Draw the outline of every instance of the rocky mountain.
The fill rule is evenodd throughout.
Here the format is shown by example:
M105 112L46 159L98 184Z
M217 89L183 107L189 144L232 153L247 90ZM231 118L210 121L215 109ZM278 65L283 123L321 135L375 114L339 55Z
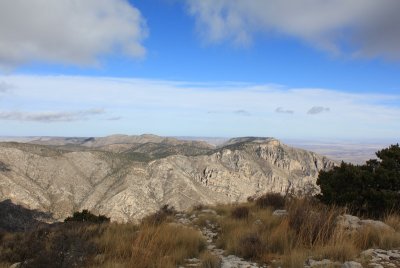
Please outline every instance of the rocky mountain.
M232 139L217 148L204 142L194 141L184 141L151 135L133 136L123 136L119 135L102 138L50 138L34 140L29 143L0 142L0 201L10 199L13 203L25 206L30 209L52 213L55 219L63 219L74 211L88 209L95 213L104 214L117 221L125 221L136 220L166 204L172 205L180 211L197 204L213 204L223 202L245 201L247 197L269 192L303 191L314 190L318 171L333 168L335 162L311 152L300 149L291 148L272 138L240 138Z

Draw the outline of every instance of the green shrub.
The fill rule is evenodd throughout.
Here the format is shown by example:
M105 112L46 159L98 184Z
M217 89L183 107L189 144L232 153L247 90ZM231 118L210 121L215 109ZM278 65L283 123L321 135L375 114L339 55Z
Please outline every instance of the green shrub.
M68 217L63 221L66 222L84 222L97 223L101 223L110 222L110 218L109 218L104 215L99 215L97 216L93 214L87 210L82 210L82 212L74 212L72 217Z
M321 193L318 197L321 201L327 204L335 204L343 206L348 206L357 213L373 216L382 216L389 211L398 209L400 204L400 148L398 144L377 152L376 155L381 160L368 160L365 165L358 166L342 162L340 166L335 168L330 171L321 171L317 180L317 184L321 187Z

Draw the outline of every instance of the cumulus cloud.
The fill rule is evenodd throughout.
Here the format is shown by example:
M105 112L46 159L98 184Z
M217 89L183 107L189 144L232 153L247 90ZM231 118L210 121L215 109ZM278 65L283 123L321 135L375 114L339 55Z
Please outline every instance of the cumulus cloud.
M245 110L241 110L243 109L239 110L235 110L234 113L234 114L242 116L251 116L251 113Z
M200 1L187 1L188 13L195 17L198 31L208 42L218 42L229 40L237 44L249 44L255 34L261 32L265 33L280 34L296 37L309 43L316 47L336 53L345 52L356 56L367 57L381 56L392 59L400 59L400 17L397 12L400 8L400 1L390 0L333 0L329 1L323 0L204 0Z
M330 108L326 107L319 106L316 106L312 107L312 108L308 110L307 114L312 115L318 114L326 112L329 112L330 110Z
M39 0L5 0L0 2L0 68L9 69L30 61L41 61L80 65L97 64L96 58L107 53L120 52L133 57L142 57L145 53L145 49L142 44L142 40L146 37L147 33L145 22L139 10L131 5L127 0L59 0L55 1Z
M294 114L294 111L292 110L285 109L282 107L277 107L275 110L276 113L289 114Z
M30 112L12 111L10 112L0 111L0 120L24 121L47 122L66 122L75 121L86 120L90 117L98 115L105 113L104 109L90 109L88 110L84 110L69 112Z

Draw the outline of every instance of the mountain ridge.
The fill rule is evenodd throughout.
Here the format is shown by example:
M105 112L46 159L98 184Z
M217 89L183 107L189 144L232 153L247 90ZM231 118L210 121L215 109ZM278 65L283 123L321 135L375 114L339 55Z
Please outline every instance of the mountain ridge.
M0 200L9 199L18 204L24 205L30 208L52 213L57 220L63 219L74 211L85 209L108 216L117 221L128 221L137 220L154 211L164 204L168 204L183 210L197 204L227 203L244 201L247 197L260 195L266 192L305 191L315 191L315 182L319 171L331 169L336 163L322 156L300 149L292 148L273 138L248 137L231 139L221 146L215 147L202 143L194 143L190 141L178 141L156 136L143 136L138 138L122 138L124 145L128 139L133 142L128 146L132 152L104 149L104 140L96 146L89 147L75 144L73 151L69 145L47 145L31 143L0 143L0 163L8 169L0 172ZM142 142L140 146L136 147L138 139Z

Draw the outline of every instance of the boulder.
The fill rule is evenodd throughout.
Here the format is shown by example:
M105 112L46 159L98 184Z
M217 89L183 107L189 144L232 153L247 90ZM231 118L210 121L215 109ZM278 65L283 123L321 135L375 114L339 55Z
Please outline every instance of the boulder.
M378 229L383 231L396 232L393 228L381 221L372 220L368 219L366 220L362 220L359 218L355 216L347 214L345 214L337 217L337 225L346 230L351 232L359 230L361 228L366 227L370 227Z
M363 268L363 267L360 263L353 261L348 261L344 263L343 262L342 268Z

